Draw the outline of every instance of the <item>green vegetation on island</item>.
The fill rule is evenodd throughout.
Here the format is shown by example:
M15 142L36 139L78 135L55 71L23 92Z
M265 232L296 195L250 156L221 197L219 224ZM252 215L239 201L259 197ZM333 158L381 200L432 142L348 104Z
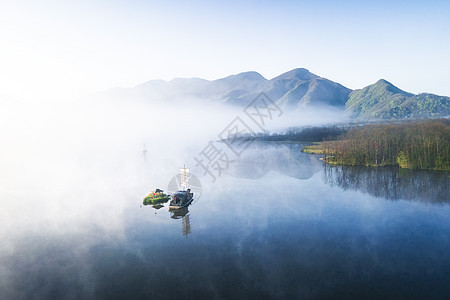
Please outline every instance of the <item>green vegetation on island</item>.
M145 205L154 205L158 204L165 203L169 200L169 196L159 189L157 189L153 191L144 198L143 203Z
M331 164L362 166L398 166L402 168L450 171L450 119L441 119L401 124L371 125L354 128L334 141L328 141L309 146L302 147L303 152L323 155L323 160Z

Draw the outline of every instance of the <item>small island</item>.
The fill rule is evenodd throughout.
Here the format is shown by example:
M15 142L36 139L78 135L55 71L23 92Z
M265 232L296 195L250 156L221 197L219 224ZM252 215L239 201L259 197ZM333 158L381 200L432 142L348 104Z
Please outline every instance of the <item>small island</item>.
M169 199L169 195L165 194L163 190L159 189L156 189L149 194L143 199L143 204L146 205L157 205L162 203L166 203Z

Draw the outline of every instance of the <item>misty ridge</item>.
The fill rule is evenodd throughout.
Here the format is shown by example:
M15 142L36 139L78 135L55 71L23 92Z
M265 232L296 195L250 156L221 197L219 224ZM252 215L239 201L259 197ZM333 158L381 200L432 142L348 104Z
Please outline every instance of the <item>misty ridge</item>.
M260 93L264 93L286 113L301 116L302 112L320 114L324 112L338 114L343 118L363 120L426 118L445 117L450 115L450 98L427 93L423 93L416 95L404 91L383 79L362 89L352 90L340 84L314 74L303 68L297 68L269 80L254 71L241 73L212 81L198 78L176 78L170 81L156 80L149 81L132 88L116 88L109 90L103 94L117 98L141 98L152 102L178 105L198 103L205 106L210 105L225 104L226 106L243 108L250 104Z

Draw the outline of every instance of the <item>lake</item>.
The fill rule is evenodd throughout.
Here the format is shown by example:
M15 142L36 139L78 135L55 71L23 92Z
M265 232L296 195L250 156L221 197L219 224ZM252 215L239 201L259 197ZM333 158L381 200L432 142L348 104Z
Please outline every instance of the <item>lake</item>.
M0 266L0 299L124 298L261 299L269 298L296 299L321 298L411 298L448 299L450 295L450 224L449 173L414 171L388 168L332 167L323 164L317 156L300 153L301 144L253 143L239 155L227 160L228 166L213 178L194 162L205 144L183 148L181 153L147 145L144 154L139 145L127 151L112 154L105 148L95 157L77 157L72 164L68 158L41 167L45 172L18 171L21 184L12 179L2 185ZM167 189L168 184L185 162L197 179L193 204L179 213L168 212L167 204L159 209L142 205L142 198L155 188ZM223 143L214 143L218 147L224 147Z

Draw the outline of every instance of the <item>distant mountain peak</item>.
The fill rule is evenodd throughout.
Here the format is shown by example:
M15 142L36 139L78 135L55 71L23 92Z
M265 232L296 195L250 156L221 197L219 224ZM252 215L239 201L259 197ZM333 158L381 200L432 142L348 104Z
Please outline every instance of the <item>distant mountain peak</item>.
M247 72L243 72L215 80L216 81L239 80L258 81L266 81L267 79L257 72L253 71L249 71Z
M308 70L304 68L297 68L292 70L291 70L280 75L272 79L273 81L284 79L294 79L292 78L298 79L304 81L310 80L315 78L319 78L320 77L312 73Z
M185 81L208 81L206 80L201 78L195 77L188 78L182 77L176 77L172 79L169 82L175 83Z
M259 73L255 71L250 71L246 72L242 72L234 76L242 77L246 79L253 80L268 80Z
M374 84L379 85L381 84L386 85L392 85L390 82L384 79L380 79Z
M142 83L134 87L136 88L140 88L148 86L161 86L167 84L167 81L160 79L154 79Z
M408 95L413 95L403 90L402 90L394 85L388 81L384 79L379 79L377 82L365 88L372 89L378 89L380 88L386 91L395 94L399 94L397 93Z

